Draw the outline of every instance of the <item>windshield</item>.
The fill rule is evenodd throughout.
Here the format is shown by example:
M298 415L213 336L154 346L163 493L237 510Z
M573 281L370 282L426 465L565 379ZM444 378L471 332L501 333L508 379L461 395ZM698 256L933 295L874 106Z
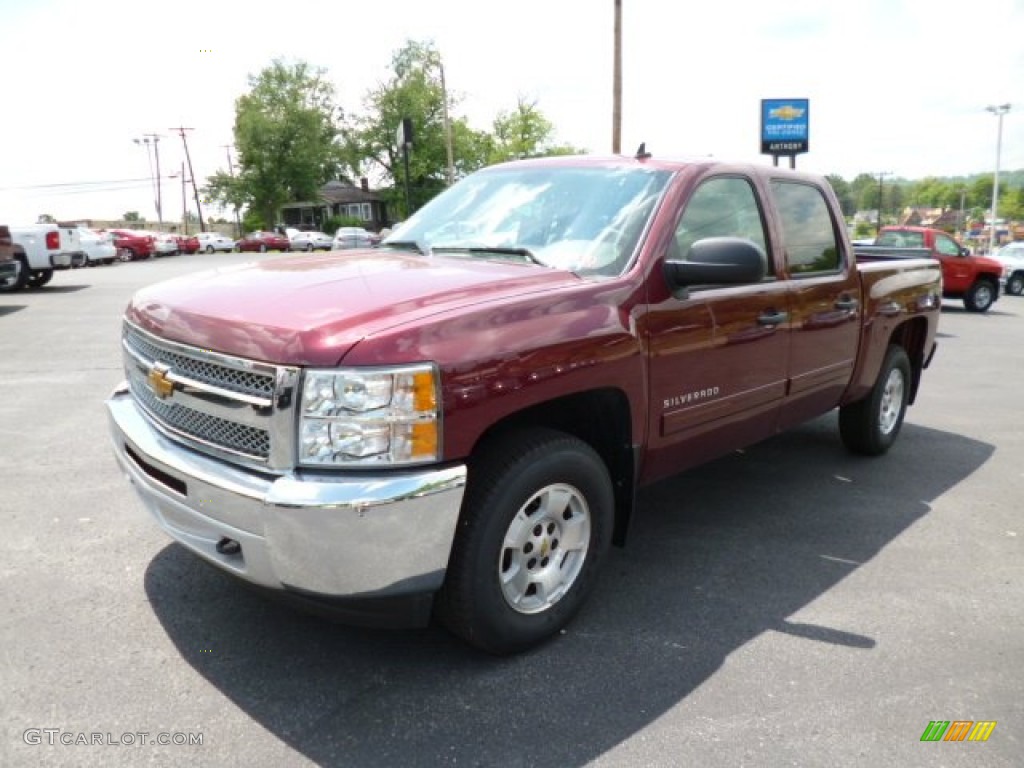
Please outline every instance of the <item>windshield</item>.
M438 196L398 228L382 244L416 244L423 249L443 253L447 247L474 258L488 258L539 263L549 267L570 270L582 276L619 274L626 268L649 219L671 175L669 171L634 167L501 166L475 173Z

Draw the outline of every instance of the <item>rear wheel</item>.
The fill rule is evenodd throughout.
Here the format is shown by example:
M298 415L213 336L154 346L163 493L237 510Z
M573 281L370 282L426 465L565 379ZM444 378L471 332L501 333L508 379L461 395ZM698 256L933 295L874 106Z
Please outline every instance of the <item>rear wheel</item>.
M1021 295L1024 291L1024 272L1015 272L1007 279L1006 286L1006 293L1012 295Z
M307 252L311 252L314 250L314 246L311 242L306 244L305 249Z
M27 285L31 288L39 288L49 283L52 278L54 273L54 269L46 269L42 270L34 270L28 274Z
M859 401L841 407L839 417L840 435L847 449L854 453L871 456L883 455L894 443L901 428L908 403L911 383L911 364L903 347L893 345L888 348L876 383L867 397Z
M204 251L208 254L213 254L215 249L214 249L213 245L207 245Z
M967 293L964 298L964 303L967 310L973 312L986 312L992 305L996 299L996 289L990 281L982 279L977 281L969 288Z
M436 604L441 623L475 647L494 654L514 653L539 643L564 627L583 603L592 587L610 543L614 511L612 484L605 464L589 445L569 435L544 428L510 434L484 448L471 464L471 473L444 586Z

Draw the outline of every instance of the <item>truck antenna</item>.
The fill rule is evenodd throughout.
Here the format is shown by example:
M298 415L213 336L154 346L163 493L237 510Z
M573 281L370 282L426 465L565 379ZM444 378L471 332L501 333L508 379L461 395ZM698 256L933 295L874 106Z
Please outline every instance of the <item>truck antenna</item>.
M637 150L635 157L637 159L647 159L652 157L651 153L646 150L646 142L641 142Z

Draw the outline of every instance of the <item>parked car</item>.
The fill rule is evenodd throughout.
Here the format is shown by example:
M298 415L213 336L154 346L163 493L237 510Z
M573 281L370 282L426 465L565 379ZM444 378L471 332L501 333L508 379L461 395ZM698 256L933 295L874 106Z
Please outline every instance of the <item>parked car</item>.
M155 239L153 234L126 229L113 229L109 231L114 239L114 244L117 250L117 257L122 261L131 261L149 258L153 255L155 248Z
M1002 283L1006 293L1012 295L1021 295L1024 291L1024 242L1012 242L1000 248L992 254L991 258L1001 263L1004 268Z
M14 253L13 242L10 230L7 225L0 225L0 286L14 283L17 278L19 271L19 264L14 258Z
M286 236L271 231L258 231L247 234L235 243L237 250L244 252L249 251L267 252L271 250L290 251L290 242Z
M4 291L16 291L26 287L31 288L39 288L47 284L52 278L55 271L69 269L74 265L75 254L73 249L76 247L55 223L38 223L30 225L9 227L15 259L18 265L17 272L13 279L7 279L0 287Z
M153 234L155 238L154 249L154 255L158 257L176 255L179 251L179 246L176 236L171 234L158 232Z
M108 232L97 231L86 227L78 227L79 246L85 254L86 266L96 266L100 264L110 264L115 260L117 253L117 248L114 242L114 237Z
M194 236L198 242L198 249L211 254L217 251L230 252L235 249L235 240L217 232L200 232Z
M290 236L290 244L291 250L300 251L331 250L333 246L333 240L331 236L319 231L305 232L297 232Z
M178 245L178 252L191 255L199 251L200 247L199 241L195 235L174 235Z
M332 243L332 250L339 250L361 248L369 248L374 246L380 242L380 238L372 233L362 228L354 227L342 227L337 230Z

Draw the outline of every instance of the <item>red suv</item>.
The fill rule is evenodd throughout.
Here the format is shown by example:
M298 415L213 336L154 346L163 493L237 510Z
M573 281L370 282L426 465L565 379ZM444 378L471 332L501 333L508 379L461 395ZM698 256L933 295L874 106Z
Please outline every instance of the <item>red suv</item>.
M145 233L122 229L110 229L110 233L113 237L117 255L121 261L131 261L149 258L155 251L155 237Z
M273 232L263 231L257 231L246 235L235 244L239 251L253 251L266 252L270 250L290 251L290 241L285 235L281 235Z

